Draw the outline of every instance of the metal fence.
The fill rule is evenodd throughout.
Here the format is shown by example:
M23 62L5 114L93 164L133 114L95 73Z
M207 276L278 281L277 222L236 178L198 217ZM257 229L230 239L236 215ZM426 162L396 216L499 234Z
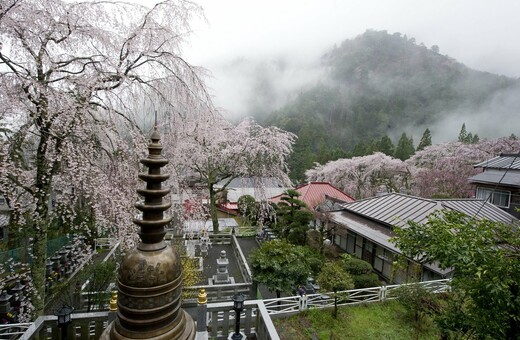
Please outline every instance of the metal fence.
M383 286L349 290L335 293L338 297L338 306L352 305L356 304L376 302L380 302L397 298L391 293L400 288L413 285L418 285L427 290L433 293L439 293L449 291L450 287L449 285L450 279L440 279L442 280L426 281L415 283L404 284ZM323 293L321 294L311 294L300 296L294 296L263 300L266 308L270 315L276 315L285 316L297 313L310 308L325 308L334 306L334 293Z
M241 320L241 329L247 334L255 334L258 340L280 340L271 319L273 317L282 317L297 313L310 308L328 308L334 306L334 296L331 292L325 294L312 294L300 296L293 296L276 299L258 300L249 300L245 301L245 307L240 316ZM378 302L394 299L392 292L402 287L413 285L419 285L430 292L437 293L449 291L449 279L443 279L409 284L393 285L350 290L339 292L338 306ZM0 325L0 339L57 339L56 316L44 316L37 319L33 324L22 324ZM208 322L208 334L214 339L226 339L232 331L236 316L232 308L232 302L224 302L207 304ZM95 313L73 314L73 324L71 329L75 339L97 339L108 322L108 312L99 312Z
M5 264L11 263L15 264L20 263L26 263L30 264L32 262L31 253L32 250L31 247L21 247L2 252L0 252L0 263L4 264L4 270L9 272L13 269ZM70 243L73 237L69 235L64 236L53 239L47 241L46 253L48 258L50 256Z
M50 240L49 239L47 243L46 254L48 258L50 256L61 249L70 243L72 239L71 235L67 234L67 235L57 238Z

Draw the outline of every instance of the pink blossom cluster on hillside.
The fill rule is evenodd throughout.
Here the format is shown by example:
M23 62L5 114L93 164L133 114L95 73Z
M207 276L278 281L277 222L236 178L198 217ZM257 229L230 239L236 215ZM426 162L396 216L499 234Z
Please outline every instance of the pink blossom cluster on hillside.
M520 140L513 137L504 137L496 139L482 140L475 144L467 144L459 142L450 142L428 146L424 150L416 152L409 160L402 161L378 152L372 155L332 161L322 165L318 164L306 172L307 180L312 181L326 181L358 199L370 197L383 192L401 192L428 198L435 197L454 197L461 198L470 197L474 194L472 188L467 179L479 172L473 165L496 156L502 153L516 153L520 151Z

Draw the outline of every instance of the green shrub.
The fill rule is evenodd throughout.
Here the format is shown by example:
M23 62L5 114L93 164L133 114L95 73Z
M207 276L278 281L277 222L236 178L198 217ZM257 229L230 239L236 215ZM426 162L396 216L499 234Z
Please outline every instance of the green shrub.
M324 257L315 249L308 246L304 246L303 249L305 256L306 260L310 267L312 276L315 276L319 274L323 266L324 261Z
M391 291L390 296L395 296L400 304L404 306L407 311L408 317L415 322L415 326L418 327L425 316L433 314L439 308L439 304L434 294L416 282L399 288L393 291Z
M352 275L359 275L368 274L372 273L372 269L373 269L371 264L358 258L352 257L346 257L344 255L342 260L344 269Z
M378 275L374 273L368 273L370 274L352 275L352 278L354 283L355 289L364 288L374 287L382 285L381 284Z
M242 217L252 225L255 226L257 222L258 208L258 204L253 196L249 195L240 196L237 202L238 209Z

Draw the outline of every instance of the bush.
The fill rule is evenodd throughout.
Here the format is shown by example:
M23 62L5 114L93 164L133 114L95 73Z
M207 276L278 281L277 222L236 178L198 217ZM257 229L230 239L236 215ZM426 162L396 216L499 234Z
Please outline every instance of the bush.
M353 257L349 256L348 258L345 256L341 256L343 257L342 261L344 269L352 275L360 275L373 273L372 272L373 269L371 264L358 258Z
M309 265L311 270L311 275L315 276L319 274L323 266L324 261L324 257L317 251L313 248L306 246L303 249L305 256L306 261Z
M237 202L239 212L241 213L242 217L252 225L256 225L257 221L258 209L258 205L253 196L249 195L240 196Z
M353 280L356 289L363 288L374 287L380 285L380 281L378 275L373 272L373 268L371 264L365 261L347 254L342 254L341 257L342 258L341 262L344 269L346 271L350 274Z
M352 275L352 278L354 283L355 289L364 288L374 287L382 285L381 284L378 275L374 273L368 273L370 274Z
M435 294L420 285L421 284L414 283L399 288L391 292L391 296L397 297L398 302L405 307L409 318L414 321L416 327L420 326L422 319L423 321L424 316L433 314L439 307Z

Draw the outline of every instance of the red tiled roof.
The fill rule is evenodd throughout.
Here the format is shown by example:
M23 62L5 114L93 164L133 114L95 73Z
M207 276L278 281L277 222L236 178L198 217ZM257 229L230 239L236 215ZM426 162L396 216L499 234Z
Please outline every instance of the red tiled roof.
M239 215L238 210L238 205L237 203L233 203L227 202L223 204L218 204L217 209L219 209L219 210L227 213L233 215Z
M330 184L326 182L311 182L297 187L294 189L300 193L299 199L305 202L309 208L313 208L323 202L326 196L328 196L348 203L356 201L352 197L344 193L335 187ZM283 195L277 195L279 196L271 197L271 202L278 203Z
M227 202L223 204L220 205L227 209L234 210L238 210L238 203L235 203Z

